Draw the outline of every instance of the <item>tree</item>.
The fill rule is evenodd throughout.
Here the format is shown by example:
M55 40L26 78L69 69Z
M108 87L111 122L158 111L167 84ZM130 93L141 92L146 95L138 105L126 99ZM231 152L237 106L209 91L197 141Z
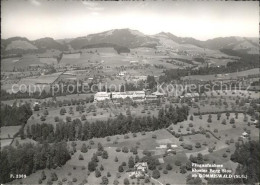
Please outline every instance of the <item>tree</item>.
M186 171L186 167L187 166L183 165L180 167L180 173L184 174L188 171Z
M97 178L101 176L101 172L97 169L95 171L95 175Z
M119 182L116 178L113 183L113 185L118 185L119 183Z
M39 104L36 104L34 107L34 111L39 111L40 107Z
M45 180L46 178L46 176L45 171L42 171L41 176L41 180Z
M118 161L117 155L114 160L115 162L119 162Z
M102 154L102 158L104 159L108 159L108 152L104 150Z
M128 147L124 146L122 149L122 152L127 153L129 152Z
M217 120L220 120L221 114L222 113L218 113L217 116Z
M88 170L91 172L95 171L96 167L96 162L92 161L91 160L88 164Z
M109 182L108 178L105 176L104 177L103 175L101 184L103 185L107 185Z
M235 113L235 118L238 119L238 112Z
M104 149L101 143L98 143L98 151L103 151Z
M223 126L224 125L226 125L226 120L224 118L222 121Z
M138 163L140 160L139 156L137 154L135 157L135 163Z
M81 120L84 121L86 120L86 116L84 114L81 116Z
M67 116L66 119L67 122L71 122L71 117Z
M181 162L178 160L176 160L175 163L176 166L181 166Z
M103 165L101 163L100 170L101 171L105 170L104 169Z
M124 170L123 166L120 165L118 168L119 173L120 172L123 172Z
M166 168L168 171L172 170L172 168L171 164L168 163L166 167Z
M235 119L233 118L230 119L230 124L234 124L235 123Z
M84 158L82 154L80 154L78 158L80 160L84 160Z
M160 172L157 170L153 170L152 175L153 178L156 179L160 178Z
M58 179L57 175L54 171L52 174L51 172L51 180L53 181L57 181Z
M226 114L227 119L229 119L230 113L228 111Z
M186 163L186 169L189 171L193 170L192 169L192 163L189 159Z
M196 148L201 148L201 145L198 141L195 145Z
M124 185L129 185L130 183L128 179L129 178L125 178L124 181Z
M134 161L134 160L132 156L130 156L128 162L128 166L129 168L133 168L135 164Z
M199 164L203 164L203 155L200 153L198 153L197 158L197 163Z
M49 114L48 110L44 110L44 114L45 116L49 115Z
M83 143L81 149L82 154L83 153L87 153L88 151L88 149L85 143Z
M150 182L150 178L146 176L145 179L145 183L149 183Z
M193 115L191 115L190 118L191 121L193 121Z
M57 116L55 116L54 119L55 122L59 122L59 117Z
M45 121L46 119L46 117L42 115L41 118L40 116L41 121Z

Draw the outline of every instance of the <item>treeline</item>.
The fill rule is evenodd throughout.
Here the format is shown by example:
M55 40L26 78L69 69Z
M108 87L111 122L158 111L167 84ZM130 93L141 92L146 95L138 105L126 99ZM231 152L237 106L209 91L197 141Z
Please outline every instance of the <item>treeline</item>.
M71 157L69 151L65 142L55 143L52 145L47 144L49 143L39 144L35 145L30 143L19 145L15 148L11 146L4 147L1 152L0 165L0 183L7 183L13 180L10 176L12 173L15 177L16 174L26 174L27 176L37 171L38 170L47 168L50 169L54 169L59 166L60 167L66 163Z
M260 148L259 141L249 141L248 143L242 144L236 143L236 148L235 152L231 156L231 160L234 162L240 163L239 164L236 169L235 174L236 175L243 175L248 177L246 178L233 178L229 179L223 178L209 178L208 180L208 184L255 184L259 183L260 179Z
M32 114L32 111L30 105L27 103L19 107L16 106L12 106L1 104L1 119L0 126L14 126L26 124L27 121Z
M245 174L243 175L247 175L247 179L241 179L240 183L246 184L250 184L259 183L260 179L260 148L259 141L250 141L246 143L241 145L237 145L234 154L231 155L231 160L235 162L238 162L239 164L236 170L236 174L240 175Z
M182 77L192 75L207 75L218 74L231 73L239 71L242 71L255 68L259 68L259 55L247 54L242 54L236 53L235 57L236 56L239 56L240 58L238 61L234 62L228 62L226 66L212 67L201 67L198 69L193 70L189 69L170 69L164 70L164 75L160 77L160 81L163 82L169 82L172 80L178 80Z
M40 93L39 91L28 93L30 92L23 92L19 91L16 93L10 93L2 89L1 90L1 100L3 101L7 100L20 99L27 99L31 98L36 99L44 99L52 97L64 96L73 94L77 94L80 92L84 92L82 88L84 87L81 85L79 85L78 90L77 92L77 88L75 88L73 89L66 85L64 85L63 88L60 86L60 90L58 91L55 89L53 92L55 92L54 95L52 94L52 90L48 91L48 92L44 90Z
M97 48L102 48L106 47L104 48L110 47L114 48L117 52L118 54L123 53L130 53L130 49L124 46L116 45L118 44L106 43L97 43L99 44L94 44L83 46L82 49L86 49Z
M76 119L72 121L68 118L66 124L63 120L59 120L59 123L56 124L56 128L51 124L32 124L31 126L27 126L26 131L26 136L40 142L46 141L51 143L53 142L81 140L87 140L93 138L101 138L114 135L121 134L125 134L130 132L135 133L143 131L151 131L159 129L168 127L170 124L180 122L187 119L188 113L188 107L184 106L175 108L171 105L168 109L161 109L158 114L158 117L151 116L137 117L133 118L131 115L125 116L121 114L114 119L109 119L105 121L101 121L101 120L90 123L86 120L83 124L80 119Z

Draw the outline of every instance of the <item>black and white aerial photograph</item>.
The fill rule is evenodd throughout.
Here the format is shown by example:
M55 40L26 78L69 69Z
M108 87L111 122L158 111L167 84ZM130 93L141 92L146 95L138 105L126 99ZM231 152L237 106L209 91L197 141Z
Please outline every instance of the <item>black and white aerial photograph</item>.
M259 30L259 1L227 1L163 0L153 1L147 0L137 1L37 0L1 0L1 92L0 147L0 185L192 185L251 185L260 183L260 146L259 141L260 97Z

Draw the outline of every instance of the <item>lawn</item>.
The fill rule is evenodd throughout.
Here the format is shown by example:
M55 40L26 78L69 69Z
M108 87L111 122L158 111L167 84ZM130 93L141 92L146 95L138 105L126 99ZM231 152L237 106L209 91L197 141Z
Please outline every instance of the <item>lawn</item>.
M19 130L21 126L3 126L5 127L1 127L0 130L1 135L1 139L6 138L13 138L14 134L16 134Z

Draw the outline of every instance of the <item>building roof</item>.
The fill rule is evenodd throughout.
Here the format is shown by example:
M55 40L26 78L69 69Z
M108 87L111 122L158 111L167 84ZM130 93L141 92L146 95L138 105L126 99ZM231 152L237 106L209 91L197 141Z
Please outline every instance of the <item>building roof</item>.
M147 162L144 162L140 163L135 164L134 168L135 167L136 168L141 167L146 168L147 166Z
M165 95L164 94L157 91L153 93L152 94L152 95L161 96Z

